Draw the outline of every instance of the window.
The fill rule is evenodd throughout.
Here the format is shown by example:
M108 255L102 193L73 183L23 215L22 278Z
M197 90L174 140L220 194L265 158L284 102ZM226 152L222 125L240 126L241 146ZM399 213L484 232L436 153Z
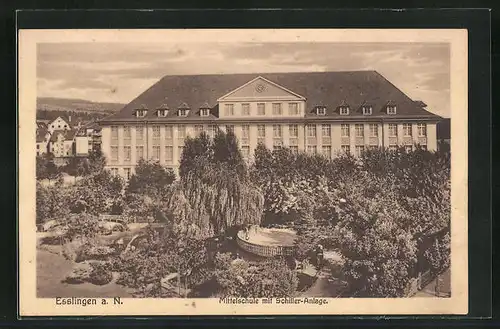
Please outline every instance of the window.
M194 130L195 128L195 135L199 135L203 132L204 128L203 125L195 125Z
M234 133L234 125L226 125L226 133L230 133L228 132Z
M208 128L208 135L213 138L214 137L216 133L218 128L217 127L216 125L209 125Z
M61 127L61 125L58 125L59 130Z
M273 145L273 150L277 150L282 148L283 146L282 141L278 139L276 140L274 140Z
M427 135L426 124L417 124L418 136L421 137L425 137Z
M233 116L234 114L234 104L225 104L225 115L228 116Z
M210 109L209 109L203 108L205 109L201 109L200 112L200 116L209 116L210 114Z
M131 169L129 168L124 168L125 177L128 179L130 179L131 171Z
M388 126L389 132L389 136L392 137L397 137L397 124L389 124Z
M242 104L242 115L245 116L249 116L250 114L250 104L246 103Z
M173 160L173 146L166 146L165 149L165 161L168 162L172 162Z
M182 125L179 125L178 128L178 138L180 139L184 139L186 136L186 127Z
M316 145L308 145L307 148L307 152L311 154L316 154L317 150L317 149Z
M326 113L326 108L324 107L317 107L316 110L317 115L319 115L324 116Z
M396 106L394 105L391 105L387 106L387 114L396 114Z
M276 138L281 138L282 136L282 129L281 125L273 125L273 137Z
M364 151L364 146L360 145L359 145L355 147L356 152L356 156L358 156L358 157L362 155Z
M130 162L131 160L131 146L124 146L124 161L126 162Z
M258 115L265 115L265 103L258 103L257 105L257 109Z
M348 115L349 113L349 107L347 106L341 106L340 109L340 115Z
M154 139L158 140L160 137L160 127L158 126L153 126L152 129L153 135L153 139Z
M403 135L406 136L412 136L412 125L410 124L403 124Z
M111 168L111 172L112 176L116 177L118 174L118 168Z
M350 154L350 146L348 145L343 145L342 144L341 149L344 154Z
M348 124L341 124L341 137L349 137L350 135L350 129Z
M170 126L165 126L165 139L172 139L173 137L173 126L168 125Z
M144 158L144 146L136 146L136 155L137 161Z
M144 110L140 109L142 110L137 110L136 113L136 117L145 117L147 112L148 111Z
M290 146L290 151L291 149L292 153L297 154L298 152L298 146Z
M249 138L249 126L247 125L242 125L242 138L246 138L245 139Z
M242 147L242 155L245 159L249 159L248 158L250 154L250 147L247 145L243 146Z
M161 109L157 111L158 118L159 117L166 117L168 113L168 110L164 109Z
M369 127L370 133L370 137L378 137L378 125L376 124L370 124Z
M265 138L266 135L265 130L265 125L259 125L257 126L258 130L258 137L261 138Z
M111 129L111 139L114 140L118 140L118 126L112 126Z
M310 137L316 137L316 125L307 125L307 136Z
M372 113L372 107L370 106L363 106L362 109L363 115L371 115Z
M114 161L118 161L118 147L116 146L111 146L111 160Z
M323 124L322 127L322 137L330 137L331 135L331 126L328 124Z
M356 137L364 137L364 125L362 124L356 124L355 127Z
M64 128L67 128L67 125L65 123Z
M187 116L187 110L185 109L179 109L178 112L178 116L183 117Z
M153 155L152 153L152 159L158 161L160 158L160 146L153 146L152 150L153 152L152 151Z
M397 147L398 149L397 145L389 145L389 150L390 152L394 152L397 151Z
M332 153L332 149L331 146L322 146L322 151L323 155L330 158Z
M289 125L289 136L292 138L297 138L298 136L298 125Z
M124 139L126 139L130 140L131 138L131 128L129 126L125 126L123 131L123 135Z
M144 137L144 128L141 126L137 126L136 129L136 142L140 144L143 143Z
M405 145L404 149L405 147L405 152L406 152L408 153L412 151L412 145Z
M299 114L298 107L298 103L289 103L289 115L297 115Z
M272 106L272 111L273 115L282 115L282 104L280 103L273 103Z

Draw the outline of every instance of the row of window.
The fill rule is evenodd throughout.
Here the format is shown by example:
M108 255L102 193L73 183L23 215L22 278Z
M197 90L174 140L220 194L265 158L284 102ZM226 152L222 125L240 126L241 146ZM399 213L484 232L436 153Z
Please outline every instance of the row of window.
M279 116L283 115L283 103L272 103L272 116ZM288 115L294 116L299 114L299 103L288 103ZM224 116L235 116L235 104L224 104ZM241 103L241 110L239 114L242 116L250 116L250 103ZM266 103L257 103L257 115L263 116L266 115Z
M216 125L209 125L207 131L203 125L194 125L195 134L199 134L204 131L210 136L214 136L218 128ZM283 125L277 124L273 126L273 138L279 138L283 137ZM365 124L355 124L355 137L365 137ZM139 144L144 141L145 132L144 127L138 126L136 129L136 138ZM331 137L331 124L321 124L321 133L322 137ZM317 137L317 125L307 125L306 128L307 137ZM417 124L417 132L419 137L424 137L428 134L426 124ZM378 137L379 124L369 124L369 131L370 137ZM388 133L390 137L397 137L398 133L397 124L388 124ZM294 138L298 137L298 124L292 124L288 126L290 137ZM112 144L117 144L118 138L118 126L111 126L111 134ZM350 124L341 124L341 137L350 137ZM412 124L403 124L402 127L403 136L412 136ZM241 125L241 138L249 138L250 125ZM266 125L257 125L258 138L266 138ZM152 131L153 140L160 140L160 126L153 126ZM173 139L173 126L165 126L165 139ZM131 140L131 127L125 126L123 132L124 141ZM179 125L178 128L178 133L177 137L182 139L186 137L186 126ZM227 125L225 130L234 132L234 125Z
M279 116L283 115L283 103L272 103L272 116ZM235 116L235 104L230 103L228 104L224 104L224 116ZM288 103L288 115L294 116L299 114L299 103ZM250 103L242 103L240 108L239 115L244 116L250 116ZM263 116L266 115L266 103L257 103L257 115ZM372 115L373 111L373 107L369 105L362 106L362 115ZM339 111L340 115L349 115L350 107L344 105L339 107ZM391 115L396 114L396 105L386 105L386 113ZM189 109L181 108L177 110L177 115L181 117L187 116L189 112ZM169 110L167 109L160 109L156 111L158 117L167 117ZM326 115L326 107L322 106L318 106L316 109L316 115ZM136 117L145 117L147 113L147 109L140 109L135 112ZM210 108L202 108L200 111L200 116L210 116ZM53 124L51 128L54 128Z
M173 146L164 146L165 154L165 162L169 163L173 163L174 159L173 152ZM124 146L124 163L130 163L131 161L132 150L130 146ZM153 146L150 159L159 161L161 149L160 146ZM321 154L328 157L332 157L332 145L323 145L321 148ZM373 148L378 146L355 145L355 155L360 156L364 151L366 147ZM136 146L136 155L137 159L145 159L144 146ZM245 159L248 159L250 155L250 146L242 144L241 149L242 154ZM111 159L114 163L118 161L118 147L114 146L111 149ZM318 145L307 145L306 151L311 154L318 154ZM351 151L350 145L341 145L341 152L344 153L349 154ZM293 152L298 153L298 146L294 145L288 147ZM413 147L412 145L404 145L406 151L411 151ZM398 146L396 145L390 145L388 150L396 150ZM273 148L278 148L283 147L281 143L273 144ZM183 146L178 146L178 155L182 154ZM422 145L422 149L426 149L426 145Z
M363 115L372 115L373 111L373 107L369 105L366 105L362 106L362 111ZM350 107L344 105L339 107L339 114L342 115L349 115L350 109ZM392 115L396 114L396 106L394 105L387 105L386 108L386 113ZM318 106L320 107L316 107L316 114L322 116L326 115L326 107L322 106Z

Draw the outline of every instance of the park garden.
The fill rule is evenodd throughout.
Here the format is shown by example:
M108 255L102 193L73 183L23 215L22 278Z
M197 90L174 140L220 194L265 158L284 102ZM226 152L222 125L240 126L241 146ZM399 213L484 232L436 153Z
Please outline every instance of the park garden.
M91 290L112 285L126 288L127 293L139 297L289 297L304 294L321 276L327 281L338 282L340 288L327 297L403 297L413 294L424 272L430 279L449 268L450 240L450 153L428 151L416 146L412 152L379 148L366 150L359 159L342 153L332 159L317 154L295 153L287 148L270 150L261 144L256 148L252 163L245 161L240 153L236 136L219 131L213 139L204 134L185 140L178 178L172 170L152 161L140 161L128 183L104 170L103 156L98 153L80 163L72 163L67 167L82 178L71 185L62 184L50 159L37 160L37 174L49 175L56 183L52 186L37 184L37 220L40 252L56 254L72 266L60 281L67 287L85 285ZM241 233L253 230L260 236L281 234L291 252L274 254L270 257L255 255L241 247L246 245ZM324 261L319 267L316 259L318 245L324 248Z

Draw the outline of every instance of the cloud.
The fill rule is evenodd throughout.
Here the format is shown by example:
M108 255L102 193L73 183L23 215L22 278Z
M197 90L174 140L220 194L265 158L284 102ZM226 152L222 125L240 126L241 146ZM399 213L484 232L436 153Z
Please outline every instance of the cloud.
M75 43L39 44L37 68L39 95L43 96L83 98L96 101L111 101L128 102L137 96L164 75L283 72L370 70L377 70L412 98L421 99L437 112L449 113L450 63L448 44L435 43L311 43L307 42L293 43L197 43L167 42L160 44L144 43Z

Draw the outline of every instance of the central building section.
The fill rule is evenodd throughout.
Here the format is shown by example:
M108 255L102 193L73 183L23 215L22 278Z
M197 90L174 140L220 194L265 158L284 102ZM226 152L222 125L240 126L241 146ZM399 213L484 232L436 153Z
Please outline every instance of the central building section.
M219 110L219 121L225 125L220 128L226 131L232 130L237 137L244 157L249 160L257 144L262 143L272 149L277 147L286 146L298 151L299 140L304 135L299 123L305 112L305 99L306 98L260 76L217 99Z

